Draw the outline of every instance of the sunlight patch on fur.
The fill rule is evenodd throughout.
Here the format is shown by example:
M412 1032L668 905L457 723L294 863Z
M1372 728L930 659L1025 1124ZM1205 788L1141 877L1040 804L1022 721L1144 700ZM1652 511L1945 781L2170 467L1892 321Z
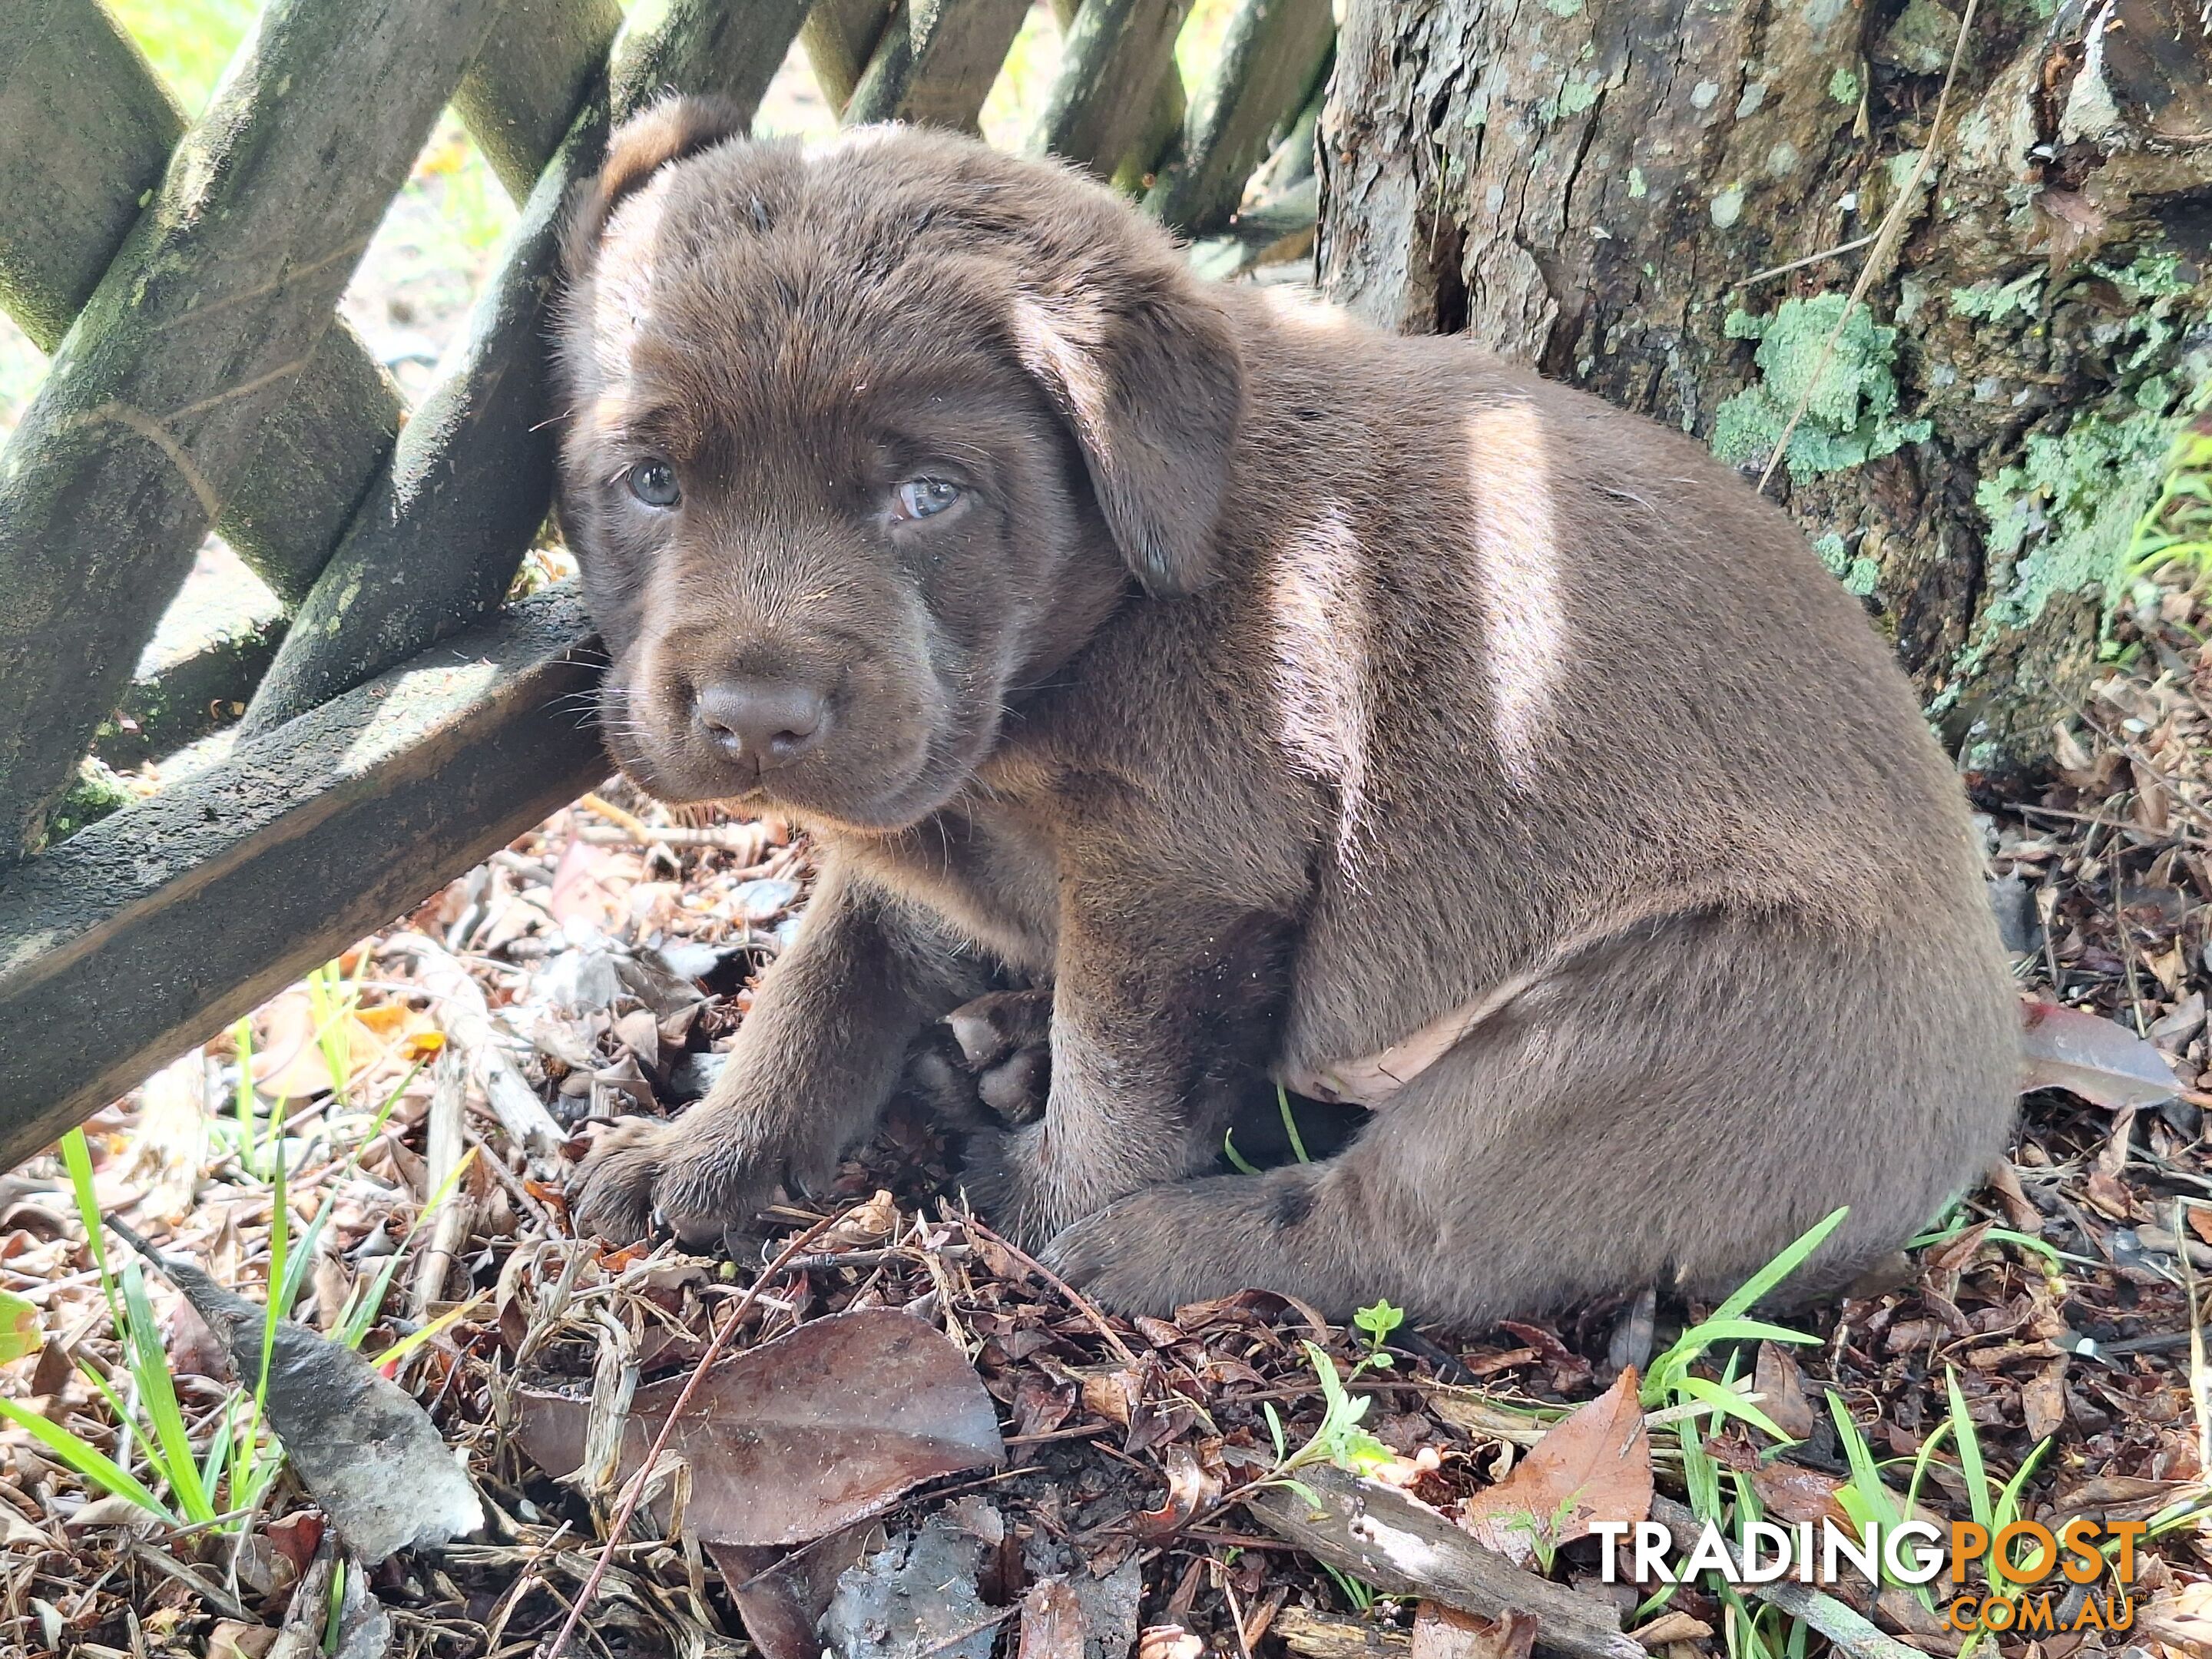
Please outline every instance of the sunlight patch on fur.
M1280 745L1297 769L1336 787L1340 802L1336 848L1340 867L1353 887L1360 884L1359 843L1365 824L1370 727L1368 643L1370 625L1360 580L1362 554L1340 510L1332 508L1323 519L1291 537L1281 547L1270 577L1268 595L1274 638L1273 672L1278 703L1277 731Z
M1561 667L1564 642L1557 580L1559 549L1545 433L1533 405L1516 404L1477 410L1468 420L1475 555L1480 572L1480 600L1487 622L1485 662L1492 695L1492 732L1509 778L1518 784L1528 781L1543 738L1544 717Z

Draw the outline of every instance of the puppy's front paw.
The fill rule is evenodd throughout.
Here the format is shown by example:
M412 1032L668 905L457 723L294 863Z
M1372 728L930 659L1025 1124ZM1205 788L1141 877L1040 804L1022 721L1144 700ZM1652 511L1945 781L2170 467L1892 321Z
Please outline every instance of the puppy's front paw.
M725 1123L694 1115L671 1123L629 1117L619 1121L593 1145L570 1187L570 1213L578 1230L623 1243L641 1242L663 1224L690 1246L718 1245L732 1228L744 1230L781 1181L783 1160L753 1155Z
M1043 1263L1103 1305L1126 1313L1168 1316L1179 1306L1255 1288L1302 1294L1305 1276L1281 1247L1276 1196L1266 1177L1228 1176L1179 1182L1146 1188L1073 1223L1053 1238L1040 1255Z
M569 1213L577 1231L625 1243L641 1241L651 1233L654 1212L654 1195L665 1142L673 1125L645 1119L623 1117L595 1139L568 1188Z

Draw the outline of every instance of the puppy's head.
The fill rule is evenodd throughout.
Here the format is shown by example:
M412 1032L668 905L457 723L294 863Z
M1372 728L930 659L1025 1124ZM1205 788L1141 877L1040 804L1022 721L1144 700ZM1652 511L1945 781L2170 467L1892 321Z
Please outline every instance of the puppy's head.
M1061 664L1132 585L1166 596L1203 584L1243 386L1233 331L1166 236L1103 189L1056 167L1017 161L953 136L895 128L856 131L819 151L744 139L712 108L678 100L624 127L573 215L559 344L567 400L562 520L611 656L605 730L616 757L641 785L671 800L754 798L854 827L902 828L942 805L993 748L1008 700Z

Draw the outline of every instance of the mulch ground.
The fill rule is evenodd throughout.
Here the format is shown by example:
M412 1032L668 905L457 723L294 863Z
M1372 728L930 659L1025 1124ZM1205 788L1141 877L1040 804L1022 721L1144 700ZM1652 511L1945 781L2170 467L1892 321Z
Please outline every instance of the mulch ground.
M493 1511L484 1535L435 1556L401 1554L373 1577L397 1653L529 1654L560 1625L593 1569L611 1505L535 1468L518 1445L522 1386L682 1376L757 1268L571 1241L557 1182L536 1173L483 1101L454 1086L471 1029L435 973L459 963L531 1088L580 1147L592 1121L696 1098L805 897L808 854L782 825L681 820L612 792L558 814L343 962L359 1000L349 1016L301 987L270 1003L236 1032L181 1061L88 1125L101 1206L256 1300L264 1296L279 1160L293 1242L330 1206L296 1318L325 1328L396 1250L407 1255L362 1349L372 1355L459 1307L398 1371L468 1461ZM2194 602L2178 593L2122 629L2135 650L2063 735L2059 771L2028 798L1985 802L1993 873L2024 989L2118 1022L2168 1055L2185 1088L2169 1104L2116 1112L2056 1091L2030 1096L2009 1163L1919 1250L1897 1288L1796 1316L1820 1341L1794 1352L1804 1438L1784 1454L1741 1425L1713 1437L1725 1468L1783 1469L1824 1492L1846 1472L1826 1393L1901 1471L1945 1418L1954 1376L1998 1479L2051 1441L2022 1491L2022 1516L2145 1518L2202 1491L2206 1427L2191 1386L2189 1300L2196 1271L2212 1268L2212 1167L2204 1146L2207 994L2212 993L2212 668L2196 649ZM1271 1454L1270 1407L1294 1445L1319 1426L1323 1401L1304 1342L1317 1339L1349 1370L1368 1340L1257 1292L1156 1320L1103 1319L964 1220L950 1147L920 1115L898 1110L822 1206L779 1216L779 1235L851 1211L751 1304L735 1345L747 1349L842 1309L907 1309L957 1341L998 1407L1008 1467L926 1487L877 1521L878 1542L946 1515L978 1546L978 1592L1001 1652L1048 1650L1015 1613L1030 1585L1057 1573L1126 1604L1087 1613L1094 1641L1127 1616L1151 1659L1222 1654L1510 1651L1467 1644L1289 1549L1225 1495ZM0 1434L0 1648L32 1652L265 1655L297 1607L318 1528L313 1504L287 1477L257 1513L180 1533L96 1492L21 1429ZM1419 1492L1446 1510L1503 1476L1528 1440L1495 1406L1561 1407L1597 1397L1618 1370L1622 1309L1475 1332L1400 1331L1392 1369L1362 1372L1370 1429ZM60 1160L42 1158L0 1182L0 1286L35 1304L44 1347L0 1369L0 1392L123 1459L131 1456L94 1374L125 1393L129 1374ZM634 1537L617 1549L573 1651L608 1655L739 1652L744 1633L723 1576L691 1547ZM2212 1538L2190 1522L2148 1545L2136 1588L2161 1624L1998 1642L2007 1659L2202 1645ZM209 1433L235 1392L218 1344L155 1277L171 1372L195 1432ZM1649 1642L1679 1658L1729 1650L1720 1603L1686 1589ZM1875 1620L1923 1652L1957 1653L1960 1639L1898 1597ZM1943 1520L1971 1512L1950 1453L1934 1460L1919 1501ZM1589 1540L1559 1551L1552 1573L1603 1595ZM414 1224L462 1147L475 1149L435 1218ZM1660 1302L1656 1341L1698 1312Z

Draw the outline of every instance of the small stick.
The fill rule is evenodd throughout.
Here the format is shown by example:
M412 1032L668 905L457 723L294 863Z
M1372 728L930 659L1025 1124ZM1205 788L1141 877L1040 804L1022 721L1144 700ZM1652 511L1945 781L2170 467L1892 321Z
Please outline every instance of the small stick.
M596 1592L673 1431L708 1370L721 1352L772 1276L840 1218L828 1214L788 1241L776 1257L763 1270L715 1329L635 1474L626 1484L605 1540L562 1627L543 1655L543 1659L560 1659Z
M544 1178L554 1174L565 1135L510 1056L483 991L461 963L441 944L416 933L394 933L386 943L386 951L414 958L421 988L439 1001L440 1024L453 1044L462 1051L492 1110L511 1142L523 1152L532 1173Z
M970 1214L965 1219L964 1225L1000 1246L1021 1265L1037 1274L1065 1297L1073 1308L1091 1322L1125 1364L1138 1364L1138 1358L1094 1304L1051 1270Z
M466 1149L464 1130L467 1084L467 1064L457 1048L450 1048L438 1056L427 1127L426 1199L440 1191L459 1164ZM429 1303L440 1299L455 1256L465 1237L472 1211L465 1194L457 1187L440 1207L428 1240L416 1264L412 1301L415 1317L426 1317Z

